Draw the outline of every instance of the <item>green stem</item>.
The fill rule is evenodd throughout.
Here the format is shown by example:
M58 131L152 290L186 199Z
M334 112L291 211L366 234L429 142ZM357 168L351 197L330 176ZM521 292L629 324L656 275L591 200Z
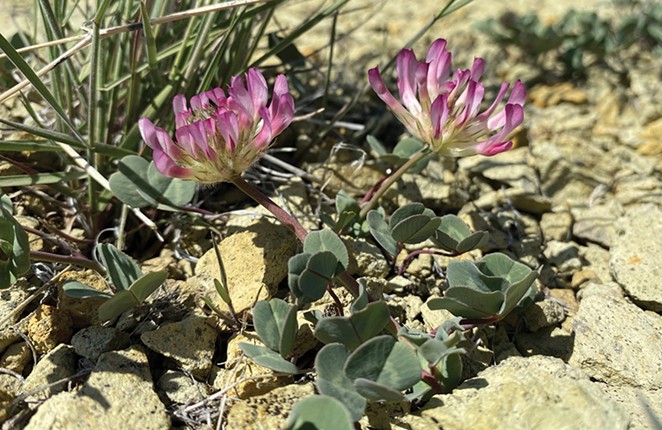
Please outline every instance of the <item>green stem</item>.
M360 219L365 219L368 213L375 205L379 199L388 189L395 182L410 168L420 161L431 152L429 148L426 147L415 154L382 182L379 188L374 193L370 199L361 209L359 216Z
M251 198L270 212L282 223L290 228L294 233L299 241L303 244L308 234L307 230L291 215L284 210L258 189L251 184L244 180L241 176L237 175L229 180L250 198ZM348 291L357 298L359 289L357 281L346 271L341 274L338 277Z

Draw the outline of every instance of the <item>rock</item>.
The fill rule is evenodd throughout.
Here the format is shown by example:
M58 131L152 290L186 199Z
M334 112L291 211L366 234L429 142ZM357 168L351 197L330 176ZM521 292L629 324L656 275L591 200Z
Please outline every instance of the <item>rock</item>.
M578 302L574 291L567 289L548 289L549 300L554 300L561 305L564 310L566 314L575 315L578 309Z
M127 350L107 352L101 355L95 369L79 391L73 392L62 392L48 399L39 407L27 426L25 430L60 429L76 429L85 430L117 428L118 425L126 429L160 430L170 428L171 422L164 405L160 401L154 390L147 355L138 347L133 347Z
M410 322L412 322L415 318L421 314L421 309L423 302L420 297L413 295L409 295L402 297L393 297L386 302L390 310L391 315L402 324L409 326L411 326Z
M251 308L256 301L267 299L275 292L279 284L287 275L287 265L289 258L293 256L297 248L296 237L285 226L277 226L265 221L259 221L246 230L223 239L218 246L225 270L230 294L236 314L240 314ZM190 280L210 296L215 304L221 311L229 312L227 305L220 299L213 285L213 279L220 279L220 273L215 252L212 248L202 256L196 266L196 275Z
M217 334L215 329L206 317L194 314L181 321L164 324L155 330L146 332L141 335L142 342L152 350L173 359L183 370L189 372L198 379L204 380L210 375Z
M278 430L284 428L292 408L298 401L315 393L313 384L311 382L301 385L294 384L275 389L266 394L254 397L238 402L231 406L230 410L227 417L227 430L243 430L247 429Z
M539 185L537 173L534 168L530 166L530 155L527 147L513 149L493 157L467 157L458 159L458 164L460 168L479 174L492 181L496 181L505 184L514 189L531 193L538 193Z
M26 379L21 388L21 393L27 396L32 400L44 400L66 389L67 385L66 379L71 377L75 372L75 367L77 358L73 347L64 344L60 344L40 359Z
M643 204L655 204L662 207L662 181L654 177L643 175L633 175L618 181L615 186L615 197L618 202L625 207L632 206L639 206ZM662 157L657 157L659 164L658 171L662 171Z
M573 242L548 241L545 245L543 253L549 263L558 268L559 272L564 273L570 272L578 270L582 267L582 263L579 257L579 245Z
M248 332L242 334L238 333L229 339L227 349L227 359L225 365L225 369L220 369L213 381L213 386L218 389L224 389L236 383L237 383L230 391L231 394L241 399L247 399L265 394L274 389L287 384L292 378L288 376L275 376L273 371L257 364L243 354L238 344L242 342L255 344L263 346L256 334Z
M577 294L577 297L580 301L591 296L612 297L618 299L623 299L624 295L622 288L617 284L613 282L606 283L588 282L583 287Z
M13 344L6 350L0 359L0 368L9 370L18 374L22 374L27 365L32 361L32 351L25 341Z
M625 386L613 387L607 385L602 387L609 398L617 403L630 414L631 421L629 430L637 430L660 429L662 426L662 400L659 391L649 391Z
M613 281L609 268L610 253L607 250L598 245L589 243L585 246L579 248L579 253L582 260L589 264L584 268L592 270L596 274L601 282L605 283Z
M29 295L24 289L16 286L6 289L0 291L0 319L4 319L4 317L10 313L20 305ZM14 315L6 324L0 327L0 353L6 349L10 345L17 341L20 337L19 333L10 326L18 321L19 315Z
M183 372L168 370L158 379L157 388L165 395L169 402L181 404L189 404L201 401L208 395L207 391L204 385L198 382Z
M315 230L319 228L319 219L310 204L308 198L308 187L300 177L292 177L285 183L277 188L273 200L286 211L294 216L306 230ZM279 222L274 219L272 214L268 210L261 206L257 206L246 211L240 214L231 214L226 225L228 235L233 235L238 232L244 231L257 223L268 223L274 226L283 226Z
M628 211L624 218L619 221L619 232L618 239L610 250L611 254L610 266L612 275L634 302L646 309L658 312L662 312L662 268L660 257L662 253L662 210L655 206L643 206L640 208Z
M576 87L570 82L563 82L551 85L537 85L531 89L529 96L534 106L541 107L545 107L557 105L561 103L569 103L579 105L587 103L588 97L586 90Z
M73 333L72 320L68 312L46 305L40 305L29 319L27 329L28 335L36 351L40 353L46 353L54 348L59 344L69 342Z
M298 328L294 345L292 351L292 356L296 357L300 357L317 346L320 343L314 335L314 325L304 318L303 312L297 312L297 318Z
M366 429L391 429L391 423L410 413L411 407L411 403L407 402L384 402L368 401L366 407L364 416L359 421L360 427Z
M380 278L385 278L389 271L389 265L378 247L370 243L363 239L358 239L346 236L342 239L348 249L350 257L350 261L348 271L352 274L356 274L359 276L364 276Z
M549 212L543 214L540 223L541 228L545 242L553 241L566 241L570 239L573 219L571 214L566 211L561 212Z
M446 321L447 321L456 317L446 309L434 310L430 309L428 305L429 301L436 297L430 297L421 307L421 311L422 317L425 327L427 331L431 331L436 329L440 326Z
M71 317L74 328L80 328L87 327L91 325L100 325L104 322L99 318L98 309L107 299L103 297L98 297L78 298L65 295L62 286L66 281L76 281L101 292L111 293L104 278L98 273L90 269L79 271L69 271L64 273L57 284L58 290L58 308L67 312Z
M594 379L606 382L611 385L627 385L649 389L662 389L662 350L652 345L662 345L662 333L653 325L644 311L625 301L606 296L591 295L580 302L579 311L572 322L575 335L574 351L569 363L582 369Z
M12 402L14 398L13 394L5 391L4 389L0 388L0 424L4 423L10 416L12 412L13 406Z
M515 337L515 343L518 350L523 356L528 357L536 355L555 357L567 362L573 351L573 346L574 336L572 332L572 320L567 318L560 327L554 326L545 327L533 333L529 333L525 331L518 332Z
M90 360L95 363L101 354L110 351L123 349L129 346L129 335L121 331L111 327L91 326L81 330L72 337L71 344L74 348L77 354Z
M565 319L565 313L562 306L555 300L546 299L542 301L534 303L526 308L523 314L523 318L529 331L535 332L542 328L559 324Z
M31 232L26 230L29 246L31 251L44 251L44 242L41 236L35 234ZM21 215L14 216L18 223L23 227L27 227L33 229L39 229L40 227L39 221L33 217Z
M600 282L600 278L598 274L594 270L588 269L582 269L573 273L570 283L571 288L575 289L579 289L585 284L589 282Z
M574 236L584 241L596 243L605 247L610 247L614 240L616 229L615 225L619 214L619 209L613 204L602 204L586 208L572 209L572 213L575 221L572 230Z
M477 377L466 381L450 394L434 396L416 415L431 419L436 423L435 427L446 430L463 429L514 429L533 428L537 429L584 428L627 429L629 420L626 412L615 402L608 399L598 385L590 381L584 373L565 364L560 359L540 356L526 358L512 357L480 373Z

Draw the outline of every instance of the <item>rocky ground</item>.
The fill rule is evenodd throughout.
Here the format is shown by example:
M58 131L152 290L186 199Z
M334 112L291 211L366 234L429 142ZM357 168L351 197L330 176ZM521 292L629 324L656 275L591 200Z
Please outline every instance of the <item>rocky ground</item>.
M488 229L492 239L482 252L504 251L533 267L541 267L539 300L520 317L475 334L481 341L465 360L466 381L450 394L439 395L419 410L407 404L371 404L360 426L367 429L520 429L650 429L662 427L662 88L662 58L634 49L622 54L628 65L629 85L605 68L590 69L586 80L545 81L530 85L525 124L515 150L490 158L471 157L454 162L432 162L422 175L406 175L389 197L397 204L420 200L440 214L457 212L477 229ZM235 333L232 322L201 311L200 291L213 292L210 280L218 274L213 251L204 254L195 267L166 249L160 257L143 262L144 271L168 266L172 278L151 304L107 327L98 325L97 304L66 298L56 289L38 306L34 304L0 328L0 390L0 420L3 429L110 428L122 422L122 428L161 429L175 427L213 428L220 413L227 429L281 428L293 403L315 391L311 380L277 376L244 358L236 343L256 339L252 332ZM231 215L224 226L226 237L220 244L237 315L250 308L255 299L275 295L287 273L285 265L297 246L294 238L255 211ZM339 85L363 85L366 68L393 54L438 10L438 2L355 1L339 19ZM441 292L436 270L448 262L422 254L402 276L383 281L389 267L377 247L350 240L360 270L379 280L394 315L403 323L430 331L448 317L424 304ZM434 26L416 47L424 48L435 37L446 37L460 65L477 55L485 57L491 80L530 79L536 68L522 61L522 53L505 51L473 28L471 22L500 15L506 6L478 0ZM547 23L560 18L570 6L597 11L610 17L618 14L612 3L591 1L580 3L549 1L508 3L517 12L538 12ZM354 167L331 159L326 165L307 165L310 173L331 178L331 189L341 181L361 190L374 182L369 166L358 174ZM281 202L310 222L317 201L301 180L294 180L278 189ZM27 281L0 293L0 316L5 316L32 293ZM306 54L323 57L329 33L323 28L299 47ZM297 356L318 346L308 323L301 319ZM77 279L103 290L105 281L92 271L67 272L59 279ZM311 2L296 2L278 17L283 26L291 16L311 11ZM20 222L36 226L33 216L40 206L24 203ZM204 231L189 234L195 255L195 235L204 236ZM41 242L34 237L31 245L37 250Z

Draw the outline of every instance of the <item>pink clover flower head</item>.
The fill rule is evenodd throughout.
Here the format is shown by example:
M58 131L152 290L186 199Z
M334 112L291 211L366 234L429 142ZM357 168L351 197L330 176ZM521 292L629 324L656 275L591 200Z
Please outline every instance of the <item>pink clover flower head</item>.
M471 69L452 71L451 52L447 51L445 39L436 39L429 48L425 61L419 61L411 49L403 49L397 56L396 67L400 100L396 99L386 86L377 67L368 71L369 81L374 91L412 135L431 147L433 151L450 156L464 156L478 154L491 156L512 148L512 141L507 139L510 133L524 121L523 107L526 97L526 89L520 80L516 81L504 106L497 110L510 87L509 83L502 83L494 102L486 109L480 112L485 90L480 80L484 69L484 59L475 58Z
M162 128L155 126L149 119L144 117L139 120L139 128L144 141L153 151L153 159L156 167L164 176L194 180L203 183L214 183L228 181L233 177L241 174L258 160L282 131L292 123L295 102L289 91L286 77L280 74L276 79L270 104L268 104L268 87L264 77L256 68L250 68L244 77L233 77L226 94L220 87L192 96L189 101L182 95L174 96L173 103L176 126L174 139Z

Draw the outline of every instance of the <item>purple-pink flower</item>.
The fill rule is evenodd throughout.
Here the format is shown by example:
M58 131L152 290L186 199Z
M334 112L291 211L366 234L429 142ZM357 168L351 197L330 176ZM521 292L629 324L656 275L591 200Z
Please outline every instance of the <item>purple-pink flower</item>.
M398 54L396 66L400 101L395 98L387 88L377 67L369 70L368 75L372 88L410 133L431 147L432 151L451 156L461 156L477 154L493 155L512 148L512 141L507 139L510 133L524 121L523 107L526 97L526 90L520 81L515 82L505 105L497 111L511 84L502 83L495 100L486 110L480 112L485 90L480 80L484 70L484 59L475 58L471 69L452 71L451 54L446 48L446 41L438 38L429 48L425 61L418 61L412 49L404 49Z
M173 103L176 125L175 140L162 128L155 126L149 119L144 117L139 120L139 128L144 141L152 148L155 165L164 176L194 180L204 183L214 183L228 181L233 177L240 175L256 161L269 147L273 141L292 121L294 110L294 100L289 91L286 76L280 75L276 78L271 103L267 105L269 93L265 77L256 69L250 68L244 77L233 77L226 94L221 88L216 88L191 97L188 105L184 95L174 96Z

